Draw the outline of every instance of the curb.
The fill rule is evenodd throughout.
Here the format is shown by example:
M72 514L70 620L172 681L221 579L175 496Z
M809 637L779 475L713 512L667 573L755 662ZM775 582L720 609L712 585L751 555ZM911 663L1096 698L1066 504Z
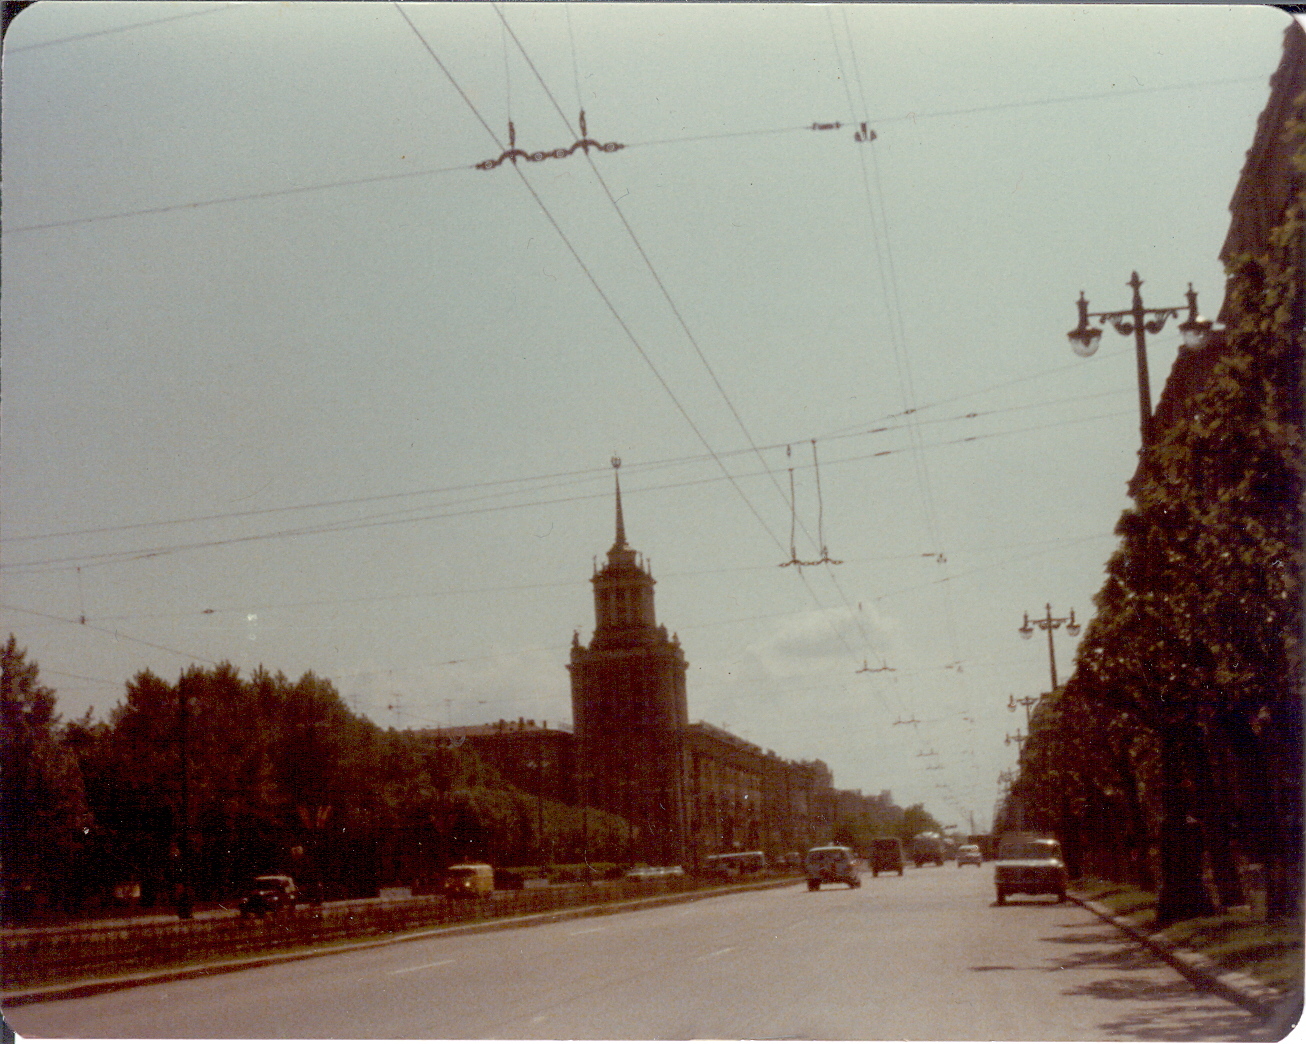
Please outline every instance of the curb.
M1158 933L1148 934L1133 917L1116 914L1101 904L1068 893L1067 897L1144 945L1201 990L1214 993L1260 1017L1289 1016L1288 1029L1295 1022L1302 1009L1301 995L1287 995L1264 984L1247 973L1225 970L1205 955L1172 944Z
M420 929L380 938L316 946L290 952L217 960L186 967L157 970L22 989L0 995L0 1008L6 1009L32 1003L79 998L147 985L158 984L262 967L381 947L428 938L476 934L546 924L592 916L602 916L694 901L719 895L791 886L795 884L793 878L691 891L575 907L436 928Z

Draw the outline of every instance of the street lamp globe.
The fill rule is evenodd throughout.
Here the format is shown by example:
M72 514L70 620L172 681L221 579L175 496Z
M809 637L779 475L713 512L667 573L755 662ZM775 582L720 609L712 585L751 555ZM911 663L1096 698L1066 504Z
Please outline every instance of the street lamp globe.
M1077 304L1079 311L1079 325L1067 334L1073 351L1080 357L1089 357L1095 353L1102 335L1102 330L1091 326L1088 317L1088 302L1082 290Z
M1207 346L1213 323L1199 315L1180 324L1179 327L1184 347L1189 350L1199 350Z
M1070 331L1067 335L1072 349L1077 356L1084 358L1092 356L1097 350L1102 334L1100 329L1089 327L1079 330Z

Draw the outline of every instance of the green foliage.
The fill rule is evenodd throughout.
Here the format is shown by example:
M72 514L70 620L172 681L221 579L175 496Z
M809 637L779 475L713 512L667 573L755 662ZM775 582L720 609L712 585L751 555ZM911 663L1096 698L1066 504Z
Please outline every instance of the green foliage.
M55 691L39 683L39 665L28 660L12 634L0 653L2 680L0 687L0 834L4 839L4 886L9 896L51 889L53 882L61 886L76 855L89 822L78 763L61 741Z
M1250 860L1265 865L1269 916L1296 916L1301 910L1303 495L1306 491L1301 365L1306 349L1306 295L1302 275L1303 200L1300 187L1258 254L1230 258L1223 342L1206 356L1180 359L1195 389L1171 405L1168 423L1158 424L1131 486L1135 503L1116 527L1121 542L1110 562L1070 683L1041 703L1010 800L1034 825L1059 831L1067 848L1109 875L1147 883L1149 849L1159 852L1161 919L1170 920L1207 903L1202 877L1202 844L1224 894L1238 894L1228 838L1234 834ZM1295 119L1285 130L1297 142L1296 169L1306 170L1303 123Z
M943 827L935 818L926 811L923 804L916 804L909 807L903 811L902 818L897 830L897 836L905 842L920 833L929 832L943 834Z

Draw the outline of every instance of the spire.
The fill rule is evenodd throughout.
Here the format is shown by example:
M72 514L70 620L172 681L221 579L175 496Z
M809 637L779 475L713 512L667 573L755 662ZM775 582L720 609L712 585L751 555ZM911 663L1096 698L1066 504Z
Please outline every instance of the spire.
M614 475L616 498L616 535L613 550L625 549L627 545L624 526L619 479L619 469L621 465L620 457L612 456L611 461L614 471Z

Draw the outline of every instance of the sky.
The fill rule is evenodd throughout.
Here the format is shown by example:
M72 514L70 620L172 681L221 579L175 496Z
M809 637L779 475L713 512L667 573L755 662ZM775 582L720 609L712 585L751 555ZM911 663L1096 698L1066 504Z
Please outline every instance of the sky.
M570 723L568 646L593 634L592 570L614 541L613 458L619 458L626 534L656 576L657 616L684 644L690 714L788 758L825 760L838 786L924 805L944 824L986 829L1026 716L1008 704L1051 688L1047 632L1021 640L1024 616L1090 619L1139 447L1133 340L1109 330L1090 360L1068 350L1081 291L1094 311L1127 309L1135 270L1148 308L1182 308L1191 282L1204 315L1219 313L1228 205L1279 57L1287 15L1252 6L156 3L43 1L19 14L5 38L0 623L38 663L64 717L107 716L140 670L172 680L193 663L329 677L349 706L384 727L427 728L517 718ZM1177 353L1175 321L1148 341L1154 401ZM1058 679L1069 676L1076 640L1064 625L1051 631Z

